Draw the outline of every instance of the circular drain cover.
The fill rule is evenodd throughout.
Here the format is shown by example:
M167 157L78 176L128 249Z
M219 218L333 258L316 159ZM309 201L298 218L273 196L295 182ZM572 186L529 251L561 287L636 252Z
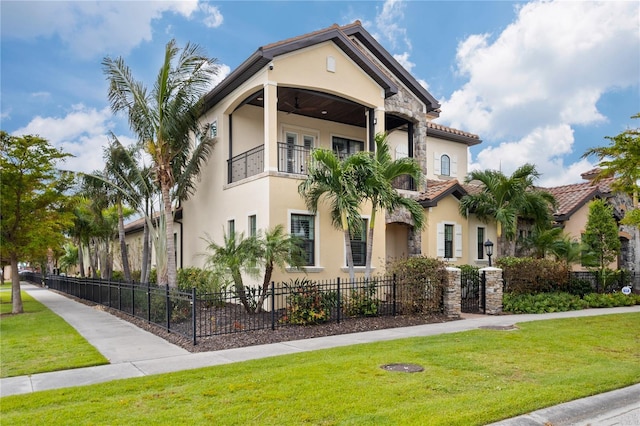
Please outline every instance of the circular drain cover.
M381 366L382 369L389 371L400 372L412 373L421 372L425 369L421 366L416 364L396 363L394 364L389 364Z
M482 326L478 327L481 329L498 330L510 331L508 330L517 330L518 328L514 325L506 325L504 326Z

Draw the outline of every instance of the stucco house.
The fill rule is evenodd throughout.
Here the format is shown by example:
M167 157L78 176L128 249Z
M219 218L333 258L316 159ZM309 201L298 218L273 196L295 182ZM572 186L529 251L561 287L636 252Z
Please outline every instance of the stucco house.
M605 200L612 206L615 219L618 223L625 215L625 211L633 207L631 198L627 195L612 191L611 186L613 178L604 179L595 183L593 179L599 170L595 169L584 173L580 176L586 181L581 183L547 188L543 188L555 197L557 206L554 216L557 225L563 228L564 232L579 242L586 228L589 211L589 203L597 198ZM640 231L637 227L621 225L619 223L619 237L621 244L621 251L617 261L609 266L613 269L624 269L640 273ZM574 270L585 270L579 265L574 265Z
M206 109L201 120L211 124L211 132L217 141L192 198L182 204L180 266L202 266L206 243L204 237L221 243L225 233L232 231L249 235L281 224L290 232L304 238L307 255L305 271L289 270L273 278L287 280L306 273L317 279L334 278L347 272L343 234L332 226L329 211L323 206L315 215L308 210L298 192L298 185L304 178L311 149L320 147L333 149L341 156L375 149L374 138L377 133L386 132L395 158L412 157L419 161L426 179L422 182L398 181L397 188L404 196L416 198L426 209L429 224L419 233L408 218L399 211L375 223L372 263L375 272L383 272L387 260L421 254L443 258L453 264L477 263L482 266L486 261L478 246L488 238L495 239L495 229L472 219L463 219L458 212L458 201L465 191L456 179L467 174L468 147L481 142L478 136L434 123L440 112L440 105L430 93L408 72L357 22L344 26L335 26L261 47L205 97ZM354 261L357 273L364 272L364 235L354 237ZM368 220L368 208L363 205L362 218Z

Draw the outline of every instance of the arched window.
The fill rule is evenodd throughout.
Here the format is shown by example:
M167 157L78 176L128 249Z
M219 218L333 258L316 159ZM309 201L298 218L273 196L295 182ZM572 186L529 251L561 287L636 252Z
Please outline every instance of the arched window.
M441 164L440 171L441 175L446 176L450 176L450 157L446 154L441 156Z

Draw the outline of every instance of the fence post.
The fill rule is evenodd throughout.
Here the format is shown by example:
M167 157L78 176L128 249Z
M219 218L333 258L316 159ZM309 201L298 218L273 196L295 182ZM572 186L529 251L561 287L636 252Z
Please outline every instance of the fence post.
M454 267L447 267L447 283L443 297L444 313L447 317L454 318L459 318L461 313L461 269Z
M193 338L193 343L194 347L197 343L196 322L196 287L192 287L192 292L191 296L192 304L192 318Z
M132 316L136 317L135 316L135 290L132 284L131 287L131 298L132 312Z
M167 330L170 331L170 327L171 309L171 303L169 289L169 284L166 284L166 320Z
M490 267L480 269L480 272L484 273L486 278L485 280L485 295L484 299L485 303L485 314L501 314L503 307L503 280L502 276L503 270L499 268Z
M341 305L341 298L340 283L340 279L338 276L337 281L337 323L340 323L340 315L342 306Z
M397 316L397 307L396 303L397 295L397 282L396 275L394 272L392 282L392 312L394 317Z
M150 283L147 283L147 291L146 289L147 297L147 304L148 310L147 319L148 323L151 323L151 316L152 318L151 311L152 309L151 298ZM132 286L135 284L131 283Z
M270 290L271 294L271 326L272 330L275 330L276 317L275 306L275 283L276 282L272 281Z

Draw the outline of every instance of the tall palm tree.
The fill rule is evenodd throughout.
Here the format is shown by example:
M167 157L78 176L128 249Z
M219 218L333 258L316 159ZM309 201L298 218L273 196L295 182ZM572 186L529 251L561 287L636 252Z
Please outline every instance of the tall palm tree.
M137 136L143 148L149 155L153 163L154 177L160 189L166 222L166 258L167 270L158 277L160 284L176 285L176 269L175 246L173 239L173 201L187 199L195 190L195 177L199 175L200 169L212 151L214 140L209 137L208 126L200 126L199 119L203 111L203 97L211 86L211 79L219 70L216 60L205 56L198 45L188 43L181 51L172 39L166 46L164 60L150 93L143 83L134 79L130 69L121 57L116 59L106 57L102 63L109 82L109 102L114 113L127 112L130 127ZM191 144L191 137L194 133L203 135L199 144Z
M393 186L393 181L400 176L409 176L417 182L421 179L422 173L419 164L412 158L405 158L393 160L391 156L386 134L379 133L375 135L376 150L372 157L373 161L371 171L365 182L365 197L371 202L371 212L368 229L365 270L365 278L369 278L371 273L373 245L373 237L376 217L376 213L379 209L383 209L390 213L397 209L406 209L409 213L416 229L422 229L425 221L424 209L413 199L401 196Z
M460 199L459 210L461 215L466 218L469 213L474 213L481 221L495 221L497 225L498 247L502 254L508 253L512 256L514 251L513 243L516 237L518 221L519 218L529 219L538 224L549 224L552 219L552 208L556 204L553 196L547 192L538 190L534 187L534 180L540 176L534 165L524 164L508 177L501 172L493 170L473 171L467 175L465 182L480 181L482 189L478 194L467 194Z
M355 275L351 245L351 234L361 230L362 222L359 210L359 206L363 198L363 190L366 170L371 170L372 164L371 157L365 152L360 152L341 161L332 150L325 149L317 149L312 152L307 178L298 186L299 194L303 197L308 209L315 213L318 209L319 203L325 199L329 202L332 222L335 227L343 232L350 278L353 283Z

